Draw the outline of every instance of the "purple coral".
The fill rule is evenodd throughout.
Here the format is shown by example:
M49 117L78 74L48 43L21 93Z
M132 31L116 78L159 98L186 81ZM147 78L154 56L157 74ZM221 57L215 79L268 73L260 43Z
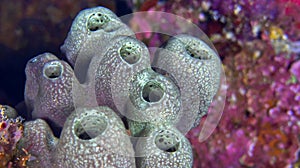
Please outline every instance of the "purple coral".
M296 61L298 62L294 62L291 67L290 72L295 76L298 81L300 81L300 61Z
M23 127L22 123L23 119L21 117L17 117L16 114L17 114L15 110L9 106L5 105L0 105L0 167L10 167L15 164L16 164L16 160L14 161L15 158L17 158L16 153L18 152L17 148L17 144L21 138L23 133Z
M300 31L299 10L300 0L277 0L273 1L247 0L229 1L213 0L188 1L178 0L168 0L150 7L150 11L156 10L174 13L194 22L206 32L215 45L221 55L228 82L228 93L223 118L212 136L204 142L199 142L199 134L201 134L201 124L187 135L192 144L195 158L194 163L194 168L204 167L299 167L299 91L300 86L299 79L299 47ZM160 22L161 18L157 19L153 18L153 22ZM158 42L162 38L156 38ZM181 24L171 26L176 27Z

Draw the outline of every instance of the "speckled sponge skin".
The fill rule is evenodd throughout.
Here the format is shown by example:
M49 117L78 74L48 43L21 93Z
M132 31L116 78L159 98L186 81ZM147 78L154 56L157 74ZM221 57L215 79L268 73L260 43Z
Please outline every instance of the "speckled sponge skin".
M73 101L72 96L72 88L73 82L77 82L73 70L70 65L66 62L58 59L57 57L50 53L44 53L33 58L27 63L25 73L26 71L25 97L25 101L29 112L33 119L41 118L48 120L52 122L57 126L62 127L67 117L71 114L74 109Z
M207 114L209 106L211 103L214 96L218 90L220 83L221 63L216 52L203 41L193 36L181 34L183 35L178 35L172 38L168 41L163 49L159 49L155 55L152 67L162 71L171 76L180 89L181 93L182 106L181 109L183 114L179 122L179 130L186 133L193 127L197 126L203 116Z
M134 33L111 11L102 7L96 7L81 11L74 20L69 33L61 49L66 56L71 65L50 53L41 54L28 61L26 68L25 102L32 121L25 122L24 136L20 142L19 148L26 148L32 156L28 163L29 167L78 168L88 167L103 168L144 168L151 167L155 168L192 167L193 157L191 146L189 142L184 136L190 129L198 125L201 118L206 115L210 104L219 87L221 63L216 52L200 39L187 35L178 35L167 41L165 46L158 49L151 65L149 51L146 45L135 38ZM49 125L63 128L59 138L54 136Z

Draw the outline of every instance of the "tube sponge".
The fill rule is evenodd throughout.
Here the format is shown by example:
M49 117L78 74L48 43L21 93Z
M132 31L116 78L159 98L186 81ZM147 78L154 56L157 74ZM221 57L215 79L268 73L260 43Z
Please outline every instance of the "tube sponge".
M192 151L191 146L188 140L175 128L171 126L161 125L151 129L144 130L142 135L146 137L140 137L138 140L135 148L137 157L136 161L137 163L137 167L141 168L145 168L149 167L154 168L162 168L160 167L169 168L183 168L192 167L193 159Z
M30 155L30 160L28 160L26 165L29 167L42 168L53 168L57 167L56 163L53 159L53 153L55 150L58 140L53 134L51 129L45 121L41 119L36 119L38 120L25 122L24 127L23 137L21 139L18 145L19 150L20 149L26 149L31 156Z
M125 36L119 36L111 39L105 52L100 53L92 59L92 61L89 67L88 76L88 85L94 87L97 101L99 106L103 105L108 106L111 108L121 116L125 115L124 114L124 107L128 99L130 83L132 79L136 74L144 69L150 68L150 63L149 52L146 46L141 42L134 38Z
M39 118L46 119L54 123L60 127L62 127L66 119L71 113L74 109L73 101L72 96L72 88L73 82L77 82L73 70L68 63L60 60L57 57L50 53L46 53L39 55L29 61L26 66L26 73L25 96L25 100L28 110L31 114L33 119Z
M54 156L57 163L58 167L64 168L70 165L74 168L91 167L99 168L103 167L128 168L134 168L135 164L134 151L132 145L121 120L110 108L102 106L103 107L89 108L80 108L73 112L66 122L63 129L59 143L58 143L56 152Z
M202 40L192 36L182 34L184 35L178 35L170 39L166 44L163 49L159 49L155 55L152 65L155 69L164 73L171 77L180 89L182 102L182 113L183 115L178 123L180 124L177 128L184 133L188 132L191 128L197 126L199 123L201 118L206 114L214 96L219 88L220 82L221 63L216 52L211 48Z
M133 136L137 136L145 127L159 124L166 123L171 125L175 125L178 121L181 104L180 92L176 85L167 77L155 72L150 68L142 71L138 73L132 78L129 95L129 99L126 103L126 116L129 126L129 128Z
M62 52L65 53L70 63L74 66L77 59L78 55L82 55L86 59L90 59L96 54L101 51L101 47L110 40L114 37L119 36L134 36L134 34L131 29L130 29L110 10L106 8L102 7L95 7L93 8L85 9L78 13L72 24L71 28L63 46L61 48Z
M120 36L130 36L135 37L135 36L131 29L125 24L110 10L106 8L102 7L96 7L83 10L78 14L73 22L72 26L64 43L61 47L62 52L65 54L68 60L74 68L74 71L79 81L83 83L86 80L88 68L91 60L93 57L106 50L107 44L112 38Z

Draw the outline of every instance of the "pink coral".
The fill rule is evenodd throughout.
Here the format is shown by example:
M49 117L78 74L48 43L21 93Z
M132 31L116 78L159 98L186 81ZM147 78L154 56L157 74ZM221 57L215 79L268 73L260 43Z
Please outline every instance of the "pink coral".
M5 115L5 111L7 108L7 106L4 106L0 105L0 167L4 167L8 166L13 163L12 162L13 157L15 153L16 147L17 144L21 137L23 132L22 120L23 119L19 117L15 119L9 118Z
M194 154L194 168L205 167L276 167L295 166L299 165L299 159L296 153L299 149L300 115L300 84L299 80L300 66L297 45L300 38L299 0L253 1L244 0L234 1L222 1L218 0L202 1L191 0L187 1L171 0L162 5L157 5L151 10L167 11L184 17L196 23L207 33L214 43L222 58L229 88L228 88L226 104L223 117L214 133L204 142L198 142L201 125L189 132L188 136L193 146Z
M300 80L300 61L296 61L298 62L293 63L291 67L290 72L296 77L299 82Z

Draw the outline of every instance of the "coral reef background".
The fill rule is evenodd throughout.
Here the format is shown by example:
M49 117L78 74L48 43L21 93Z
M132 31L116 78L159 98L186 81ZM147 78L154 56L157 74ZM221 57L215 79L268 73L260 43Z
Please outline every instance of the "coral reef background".
M227 78L227 85L228 89L225 110L217 128L209 139L200 143L197 138L201 129L195 128L187 135L193 146L194 158L194 167L299 167L300 115L300 41L300 7L300 0L275 0L271 1L265 0L199 0L144 0L124 1L126 0L105 1L87 0L62 1L56 0L49 1L43 0L1 0L0 5L0 64L1 81L0 86L0 104L6 104L20 108L24 97L25 75L24 71L26 63L29 59L45 51L51 52L63 59L66 58L60 54L59 48L62 44L70 27L72 20L79 11L85 8L101 5L110 8L119 16L136 11L147 11L152 10L168 12L181 16L198 25L208 36L220 54ZM137 36L150 46L165 39L155 33L145 36ZM141 20L135 20L136 26L145 26Z

